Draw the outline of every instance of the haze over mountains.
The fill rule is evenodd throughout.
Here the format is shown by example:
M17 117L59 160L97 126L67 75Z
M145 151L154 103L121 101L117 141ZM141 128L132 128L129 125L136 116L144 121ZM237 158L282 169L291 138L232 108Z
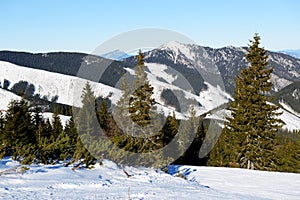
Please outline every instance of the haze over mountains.
M296 50L286 50L280 51L278 52L285 53L286 54L300 59L300 49Z
M231 46L217 49L191 44L183 44L176 42L170 42L152 50L144 53L149 81L154 87L154 92L158 107L167 114L175 110L178 117L184 118L188 111L190 104L197 105L196 111L198 115L213 115L210 111L231 101L231 96L235 86L234 81L241 68L248 66L244 57L247 47L235 47ZM53 96L57 95L59 103L70 105L74 104L74 90L73 86L80 82L80 89L84 86L85 78L94 81L94 87L99 89L96 95L109 98L114 104L122 93L118 88L118 81L125 72L130 79L134 73L132 69L136 64L136 56L114 60L104 58L99 56L80 53L61 52L34 54L23 52L0 51L1 86L6 78L11 82L11 86L19 81L24 80L35 85L36 93L40 92L44 95ZM300 113L299 103L300 91L299 83L300 79L300 59L279 52L268 52L270 65L274 67L272 81L274 85L272 92L276 97L276 102L280 101L285 111L284 120L290 129L300 129L300 118L297 113ZM109 52L110 58L125 54L117 50L115 55ZM84 68L87 74L79 73ZM97 76L96 72L100 72L102 76ZM177 101L173 100L176 95Z

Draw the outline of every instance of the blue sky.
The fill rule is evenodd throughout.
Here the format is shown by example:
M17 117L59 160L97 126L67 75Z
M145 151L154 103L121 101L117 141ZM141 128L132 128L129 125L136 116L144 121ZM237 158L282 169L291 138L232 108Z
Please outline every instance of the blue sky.
M247 1L237 0L209 0L205 1L197 0L117 0L79 1L43 0L8 0L0 2L0 50L12 50L36 52L63 51L91 52L100 44L114 36L127 31L143 28L158 28L176 31L190 38L200 45L215 47L220 47L232 45L237 46L246 46L256 31L262 36L262 45L268 50L300 49L300 0L251 0Z

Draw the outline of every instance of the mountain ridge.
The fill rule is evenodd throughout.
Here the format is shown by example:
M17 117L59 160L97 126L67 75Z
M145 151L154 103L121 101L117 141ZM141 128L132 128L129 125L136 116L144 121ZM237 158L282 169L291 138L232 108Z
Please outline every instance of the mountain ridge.
M168 107L173 107L172 109L180 112L178 102L172 100L175 93L180 101L197 105L199 114L203 114L231 100L227 93L232 94L234 87L234 82L235 78L241 69L247 65L244 55L246 52L247 47L236 47L230 46L217 49L208 47L204 47L194 44L183 44L176 42L170 42L153 50L143 53L148 75L152 81L150 81L155 87L156 99L159 99L158 103L162 106L161 108L167 112L171 112ZM25 52L0 51L0 60L10 63L16 64L20 67L36 69L82 78L97 82L117 89L118 82L123 74L126 73L132 78L134 73L133 69L136 64L136 55L120 61L116 61L89 54L63 52L41 53L34 54ZM300 60L281 53L270 52L270 63L274 65L274 71L272 78L272 82L276 84L272 92L276 97L278 103L283 100L286 104L297 112L300 112L296 105L299 99L289 97L290 90L285 89L283 93L281 90L294 83L300 80ZM96 74L92 72L100 68L102 75L99 79L89 76ZM81 68L93 71L84 75L80 73ZM187 111L188 106L182 105L184 111Z

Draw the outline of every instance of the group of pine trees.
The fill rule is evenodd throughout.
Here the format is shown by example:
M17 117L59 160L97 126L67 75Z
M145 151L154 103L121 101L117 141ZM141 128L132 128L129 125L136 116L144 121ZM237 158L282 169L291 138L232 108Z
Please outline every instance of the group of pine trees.
M43 118L39 106L30 106L29 102L23 98L24 99L11 101L5 114L1 113L0 122L0 158L7 156L12 156L12 158L26 164L34 162L49 163L54 163L60 160L68 160L75 156L78 147L77 143L76 130L75 125L72 119L70 119L69 123L63 128L61 121L57 114L54 114L52 121Z
M82 95L82 107L73 109L73 116L64 127L56 113L51 121L43 119L38 105L29 104L25 99L10 102L7 112L0 115L0 157L9 156L24 163L55 163L59 161L82 163L88 166L105 158L113 160L119 164L162 166L160 165L179 164L221 166L263 170L300 172L300 132L291 132L281 129L283 123L279 118L278 106L272 104L269 92L272 86L270 79L273 68L268 68L267 54L263 48L259 47L260 37L255 35L246 55L249 66L242 69L236 80L236 87L233 101L230 107L231 115L226 118L225 127L221 135L209 154L203 158L199 159L199 151L205 138L213 140L214 134L206 136L208 125L195 116L195 108L191 107L189 120L178 120L173 112L166 117L157 112L153 95L153 88L148 80L142 53L139 52L133 83L129 82L124 74L120 82L120 87L123 93L113 110L109 109L104 98L99 102L93 91L91 85L87 82ZM158 151L168 145L173 147L167 151ZM176 144L170 144L175 138Z
M128 82L129 78L124 74L121 79L120 83L120 87L123 93L113 110L109 110L103 100L100 105L95 104L95 97L91 87L88 83L85 89L83 97L83 107L76 112L75 117L78 121L78 132L82 140L86 145L87 149L97 158L107 158L113 160L119 164L154 166L168 165L176 160L177 156L184 153L184 145L188 139L183 137L179 138L172 151L158 151L170 143L178 133L180 123L187 124L182 126L185 132L192 130L197 131L195 123L191 129L191 124L184 123L175 118L175 114L173 113L166 117L162 114L158 113L155 106L155 99L153 99L153 88L148 81L142 54L143 53L139 52L137 65L135 71L134 79L132 83ZM194 160L181 157L179 160ZM204 131L200 132L196 133L204 135ZM192 156L197 157L197 153L193 153ZM94 110L99 107L99 110Z

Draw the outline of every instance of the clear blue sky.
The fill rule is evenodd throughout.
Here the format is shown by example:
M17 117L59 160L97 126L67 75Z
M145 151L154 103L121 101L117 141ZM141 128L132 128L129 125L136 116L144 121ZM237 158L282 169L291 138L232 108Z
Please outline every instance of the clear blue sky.
M250 0L246 1L240 0L208 0L204 1L198 0L105 0L92 1L51 0L2 0L0 4L0 49L36 52L61 51L68 51L91 52L100 44L110 38L123 32L141 28L160 28L176 31L189 37L197 43L204 46L219 47L232 45L237 46L246 46L255 32L261 34L263 46L267 49L273 50L294 49L300 49L300 0Z

